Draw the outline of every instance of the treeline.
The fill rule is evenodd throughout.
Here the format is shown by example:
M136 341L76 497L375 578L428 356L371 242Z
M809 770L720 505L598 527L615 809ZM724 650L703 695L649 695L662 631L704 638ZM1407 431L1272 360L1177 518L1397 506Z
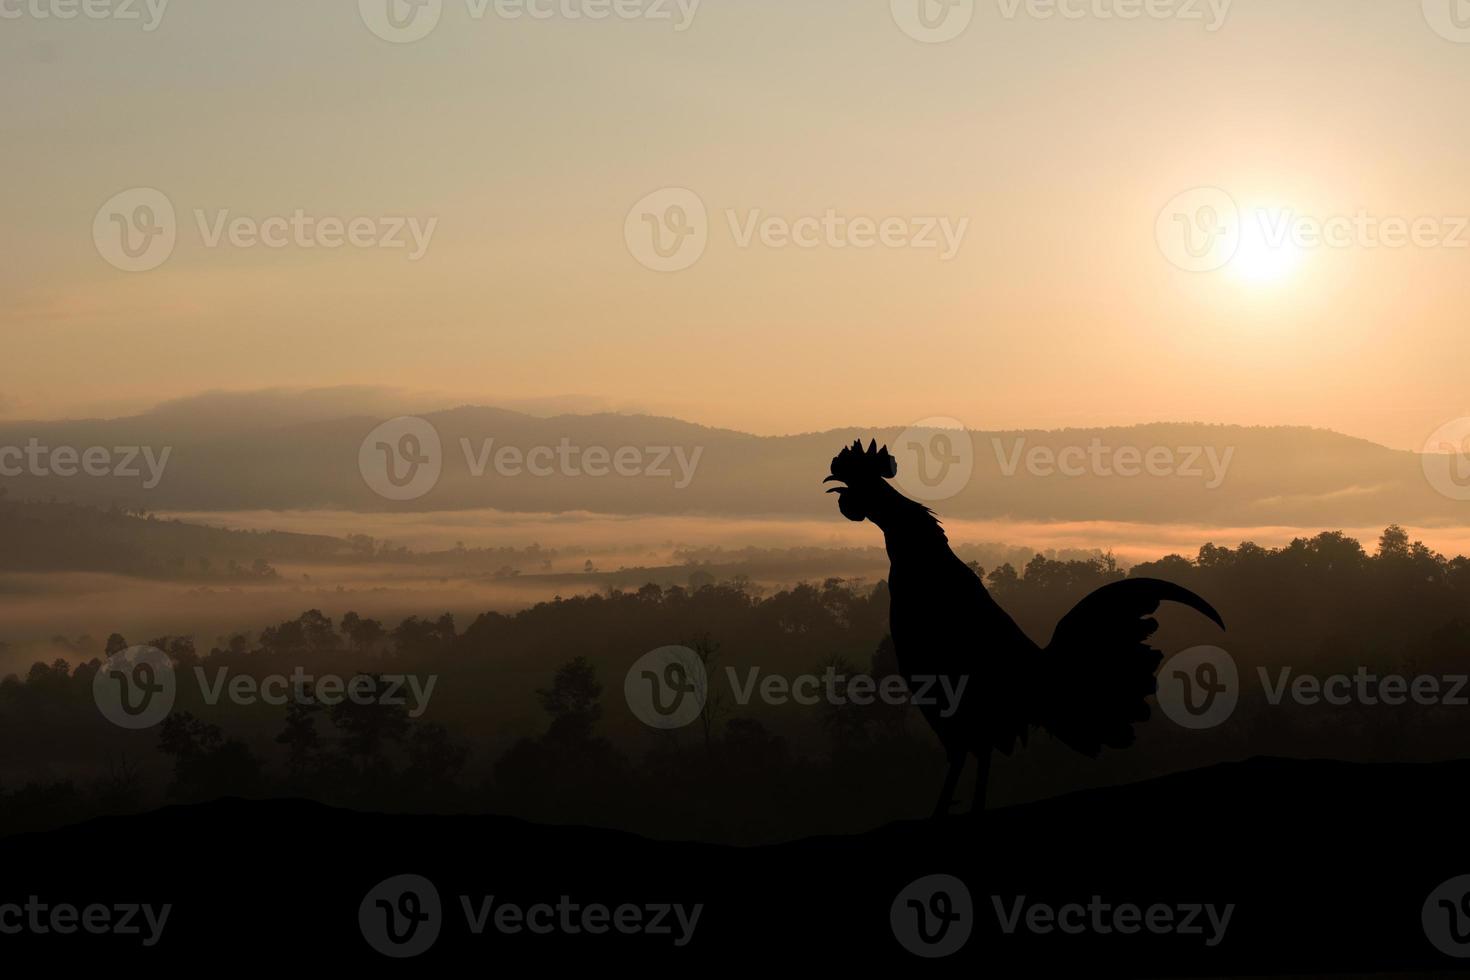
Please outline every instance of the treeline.
M342 542L332 538L272 531L239 531L195 525L124 507L101 508L60 502L11 500L0 490L0 538L7 544L0 552L0 570L33 572L96 571L151 577L242 581L275 579L277 575L270 562L285 560L325 560L347 550Z
M831 579L759 596L738 582L643 589L548 601L514 614L485 613L461 629L450 616L411 617L393 626L348 611L336 619L318 610L200 653L189 637L159 636L147 643L168 653L180 683L173 714L155 729L125 732L100 717L91 690L101 659L43 664L0 682L0 832L49 826L92 815L223 795L298 795L358 808L508 813L545 821L615 826L661 836L747 842L859 830L928 811L943 765L927 727L911 707L742 703L726 676L869 673L880 678L896 671L886 632L887 589ZM1167 653L1206 642L1229 649L1245 681L1240 706L1227 723L1208 731L1181 730L1156 712L1134 748L1094 763L1037 736L1019 760L998 759L991 790L997 804L1259 754L1377 760L1416 760L1470 755L1469 709L1443 705L1272 705L1263 697L1256 669L1450 675L1470 670L1470 560L1439 555L1390 526L1371 555L1359 542L1333 531L1280 548L1204 546L1194 558L1174 556L1125 571L1106 557L1062 561L1037 555L1022 566L975 567L1002 605L1043 646L1059 617L1091 589L1129 574L1168 578L1203 594L1222 612L1230 631L1223 635L1194 615L1162 612L1155 644ZM698 722L675 732L655 732L637 720L623 698L623 678L640 655L669 643L690 646L710 665L712 696ZM378 691L405 675L435 683L424 704L271 705L205 697L211 684L297 673L364 680ZM984 683L984 638L976 636L976 683ZM114 634L103 652L125 649L129 639Z
M507 577L550 569L558 552L535 545L525 548L467 548L462 545L441 551L419 552L365 535L352 535L345 538L277 531L239 530L205 526L159 516L142 509L120 506L105 508L64 502L10 499L0 487L0 571L33 572L87 571L205 582L271 581L279 578L274 563L370 563L415 564L469 573Z

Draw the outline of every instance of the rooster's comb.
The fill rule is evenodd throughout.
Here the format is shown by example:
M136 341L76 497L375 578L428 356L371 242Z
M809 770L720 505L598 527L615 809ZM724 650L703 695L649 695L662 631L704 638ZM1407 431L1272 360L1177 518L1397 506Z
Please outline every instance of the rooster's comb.
M879 449L875 440L871 441L867 449L863 449L860 440L855 440L851 446L844 448L831 462L831 476L850 484L875 478L893 479L897 472L897 462L885 446Z

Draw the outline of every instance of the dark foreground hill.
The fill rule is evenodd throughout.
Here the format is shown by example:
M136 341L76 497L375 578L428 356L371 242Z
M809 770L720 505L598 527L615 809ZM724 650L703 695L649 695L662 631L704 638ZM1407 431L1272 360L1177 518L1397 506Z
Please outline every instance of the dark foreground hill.
M376 816L293 801L224 801L92 822L60 831L0 840L0 952L5 956L185 967L211 971L248 965L291 969L471 968L492 976L562 965L728 975L734 970L848 972L941 971L972 976L1166 976L1447 971L1466 965L1435 946L1470 953L1470 907L1446 882L1470 871L1463 803L1470 761L1423 765L1367 765L1258 759L991 812L983 818L897 824L859 837L814 839L755 849L660 843L609 831L535 826L498 817ZM128 917L137 934L87 936L84 924L118 923L138 902L152 909ZM378 949L420 954L398 964ZM38 935L34 924L77 931Z

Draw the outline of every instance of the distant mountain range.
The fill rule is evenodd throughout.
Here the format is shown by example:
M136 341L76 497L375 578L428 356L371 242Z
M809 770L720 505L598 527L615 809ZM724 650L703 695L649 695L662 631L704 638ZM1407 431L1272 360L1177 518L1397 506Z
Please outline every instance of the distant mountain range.
M0 488L15 498L125 505L149 510L342 509L357 511L495 509L525 512L587 511L618 514L800 515L838 517L821 484L832 455L856 438L889 445L900 461L900 487L950 518L1352 526L1394 521L1431 525L1464 523L1468 505L1436 490L1425 476L1420 456L1319 429L1164 423L1110 428L959 433L878 426L769 438L652 416L604 414L541 417L489 407L462 407L420 415L421 421L382 428L383 415L332 413L348 404L257 402L246 396L207 396L128 418L61 422L0 422ZM383 481L390 459L400 480L419 475L403 453L418 459L426 474L401 494Z

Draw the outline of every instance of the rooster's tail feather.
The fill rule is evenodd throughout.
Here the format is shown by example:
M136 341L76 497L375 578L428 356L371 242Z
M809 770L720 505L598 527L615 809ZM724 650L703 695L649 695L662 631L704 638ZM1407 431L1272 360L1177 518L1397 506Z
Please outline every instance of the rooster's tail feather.
M1039 698L1034 721L1068 746L1088 756L1096 756L1103 747L1122 748L1134 743L1134 724L1149 719L1150 711L1145 699L1157 691L1156 673L1163 655L1146 643L1159 626L1151 615L1162 601L1175 601L1195 609L1224 629L1223 619L1204 599L1183 587L1159 580L1139 578L1110 583L1087 596L1061 620L1043 656L1043 676L1037 679Z

